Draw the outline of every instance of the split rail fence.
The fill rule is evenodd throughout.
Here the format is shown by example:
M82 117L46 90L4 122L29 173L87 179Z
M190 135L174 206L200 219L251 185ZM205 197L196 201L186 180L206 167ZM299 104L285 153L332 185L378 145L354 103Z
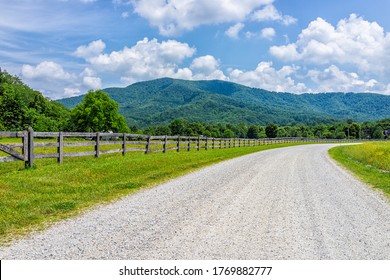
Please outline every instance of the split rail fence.
M70 157L89 156L99 157L101 155L115 153L120 153L124 156L129 152L135 151L147 153L161 152L165 153L172 150L179 152L183 151L198 150L202 149L206 150L254 146L286 143L309 142L327 143L328 142L345 142L362 141L360 140L345 140L302 138L267 138L253 139L231 138L216 138L199 136L195 137L181 136L155 136L135 134L119 133L98 133L62 132L36 132L29 128L28 130L17 132L0 132L0 138L20 138L22 143L0 144L0 151L8 155L6 156L0 156L0 162L7 162L20 160L24 162L26 166L33 167L35 159L49 158L53 158L57 159L58 163L63 163L64 158Z

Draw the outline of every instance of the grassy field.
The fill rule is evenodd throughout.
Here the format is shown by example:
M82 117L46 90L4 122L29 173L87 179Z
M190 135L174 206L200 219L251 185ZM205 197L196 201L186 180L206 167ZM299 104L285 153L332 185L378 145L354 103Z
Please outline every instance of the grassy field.
M43 229L49 224L77 214L95 205L112 201L120 197L146 187L152 186L197 169L212 164L228 159L263 150L295 145L293 144L280 144L263 146L222 149L202 151L157 153L146 155L142 153L132 152L124 157L117 154L103 156L99 158L90 157L70 158L65 159L63 165L57 164L55 159L46 159L36 160L37 168L23 169L23 162L0 163L0 243L4 243L35 230Z
M335 147L329 151L330 155L348 169L350 170L363 181L373 186L374 188L382 190L390 198L390 142L374 142L372 143L366 143L359 145L345 146Z

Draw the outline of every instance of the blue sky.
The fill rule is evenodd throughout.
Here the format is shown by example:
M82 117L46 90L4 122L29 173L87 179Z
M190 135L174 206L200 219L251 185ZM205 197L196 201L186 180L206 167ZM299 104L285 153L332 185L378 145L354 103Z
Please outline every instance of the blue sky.
M88 90L116 86L126 86L135 82L164 77L198 80L203 79L219 79L274 91L286 91L295 93L312 92L370 92L390 95L390 18L387 14L390 9L390 1L386 0L310 0L100 0L0 0L0 67L15 75L20 76L27 84L53 99L85 94Z

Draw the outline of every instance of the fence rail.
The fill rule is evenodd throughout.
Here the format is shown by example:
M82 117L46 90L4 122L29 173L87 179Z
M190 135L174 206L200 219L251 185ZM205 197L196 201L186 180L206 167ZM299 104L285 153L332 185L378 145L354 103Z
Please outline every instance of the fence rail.
M56 158L58 163L62 163L64 158L70 157L87 156L93 156L98 157L105 154L120 153L124 156L128 152L138 151L146 154L159 152L176 151L207 150L242 147L285 143L308 142L328 143L366 141L366 140L327 139L307 138L266 138L254 139L232 138L217 138L198 136L160 136L120 133L99 133L63 132L34 132L30 127L28 130L16 132L0 132L0 138L21 138L22 144L0 144L0 151L9 155L0 157L0 162L20 161L24 161L26 166L32 167L35 159L50 158ZM81 150L90 148L94 150L82 151L71 151L75 147L81 147Z

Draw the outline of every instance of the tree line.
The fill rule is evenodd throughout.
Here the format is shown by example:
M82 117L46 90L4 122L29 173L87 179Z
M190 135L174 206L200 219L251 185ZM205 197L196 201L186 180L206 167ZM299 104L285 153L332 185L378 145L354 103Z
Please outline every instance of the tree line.
M243 123L235 124L208 124L188 121L183 119L176 119L169 124L164 126L153 126L145 128L142 132L149 135L177 135L196 136L201 135L209 137L222 138L248 138L252 139L265 138L288 137L320 138L329 139L384 139L384 130L390 127L390 118L376 122L367 122L359 124L350 120L344 123L326 124L322 124L311 126L302 124L291 126L279 126L271 122L267 126L249 125Z
M210 124L190 121L183 119L175 119L166 125L152 126L141 128L134 126L128 127L124 117L119 114L119 105L101 90L89 91L81 102L74 108L70 110L59 103L46 98L39 92L32 89L23 83L21 79L0 69L0 131L16 131L23 130L30 126L36 131L56 131L99 132L107 131L120 132L128 132L151 135L164 135L201 136L220 138L248 138L253 139L264 138L287 137L323 138L332 139L384 139L384 130L390 129L390 119L373 122L357 123L352 120L331 124L324 124L312 125L300 124L288 126L279 126L273 123L264 126L243 123L233 124L226 123Z

